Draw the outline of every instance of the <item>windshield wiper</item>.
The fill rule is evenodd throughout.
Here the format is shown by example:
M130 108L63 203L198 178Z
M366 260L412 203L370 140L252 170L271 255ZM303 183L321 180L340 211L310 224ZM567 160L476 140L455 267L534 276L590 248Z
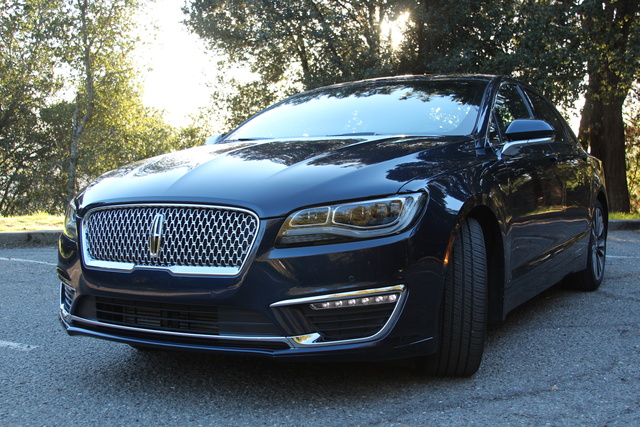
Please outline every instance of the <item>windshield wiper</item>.
M327 135L328 137L332 137L351 136L364 136L383 135L375 132L354 132L352 133L347 133L331 135Z
M243 142L254 141L271 139L273 138L261 137L247 137L245 138L237 138L233 139L225 140L225 142Z

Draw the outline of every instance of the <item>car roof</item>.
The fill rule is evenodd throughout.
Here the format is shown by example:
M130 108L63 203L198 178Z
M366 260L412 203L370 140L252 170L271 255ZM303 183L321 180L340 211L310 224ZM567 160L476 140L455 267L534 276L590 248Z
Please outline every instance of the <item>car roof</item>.
M334 84L316 88L310 90L319 90L327 88L339 87L343 86L356 85L374 83L389 83L415 81L453 80L472 80L489 82L495 80L501 80L503 79L514 80L507 76L483 74L425 74L423 75L406 75L383 77L352 81Z

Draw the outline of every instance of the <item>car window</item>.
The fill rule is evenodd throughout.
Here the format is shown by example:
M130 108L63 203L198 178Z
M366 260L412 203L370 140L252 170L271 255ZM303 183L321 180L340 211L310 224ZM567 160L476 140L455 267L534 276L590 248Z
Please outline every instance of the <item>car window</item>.
M509 125L516 119L528 119L532 118L529 109L516 85L510 84L505 84L500 89L497 95L494 110L496 120L500 131L504 135Z
M481 102L486 86L486 81L441 80L443 81L402 82L385 84L375 83L336 86L320 90L307 92L287 99L246 122L228 136L226 140L245 140L250 139L316 137L362 135L470 135L475 127Z
M556 142L569 143L573 142L569 139L564 122L559 113L543 98L539 95L531 91L527 90L526 92L533 106L535 115L537 119L544 120L552 126L556 132Z
M497 119L495 118L495 114L492 114L490 119L488 131L488 137L491 144L500 144L504 142L497 125Z

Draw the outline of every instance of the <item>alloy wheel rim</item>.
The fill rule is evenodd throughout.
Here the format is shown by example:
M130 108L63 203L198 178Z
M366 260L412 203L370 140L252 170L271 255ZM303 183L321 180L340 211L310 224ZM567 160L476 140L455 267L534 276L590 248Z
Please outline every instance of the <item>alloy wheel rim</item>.
M604 272L604 269L606 257L606 232L603 214L601 209L596 208L592 225L592 246L591 250L592 262L592 268L593 274L596 280L600 280Z

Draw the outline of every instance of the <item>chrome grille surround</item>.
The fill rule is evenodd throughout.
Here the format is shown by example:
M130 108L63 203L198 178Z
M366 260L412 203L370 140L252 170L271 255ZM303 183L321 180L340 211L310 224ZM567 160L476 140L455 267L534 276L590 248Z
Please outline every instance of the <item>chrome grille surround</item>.
M90 268L123 271L131 271L138 268L167 270L178 275L212 275L233 276L239 274L251 253L259 231L259 220L256 214L244 209L217 206L199 205L146 204L142 205L121 205L97 208L89 211L82 220L81 242L84 264ZM153 228L161 215L163 220L162 235L158 236ZM158 237L161 242L158 250Z

